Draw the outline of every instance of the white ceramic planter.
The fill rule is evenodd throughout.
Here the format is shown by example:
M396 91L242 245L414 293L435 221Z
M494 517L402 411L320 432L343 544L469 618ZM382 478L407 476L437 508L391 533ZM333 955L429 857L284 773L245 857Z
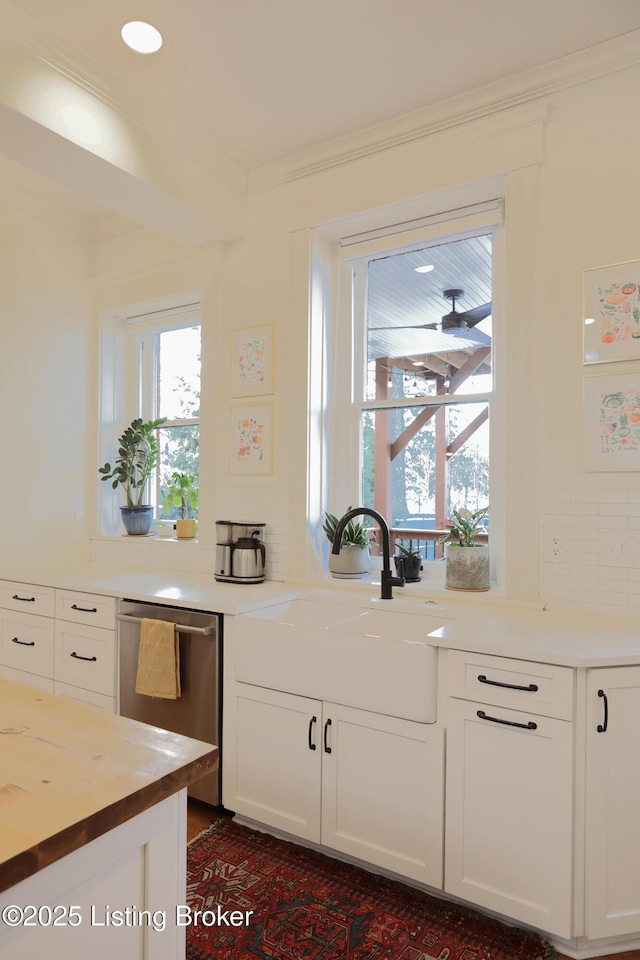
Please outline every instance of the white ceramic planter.
M455 590L480 592L490 590L490 561L489 549L487 545L462 546L449 542L446 546L446 576L445 585L447 589Z
M329 553L329 569L333 576L339 578L359 578L365 576L369 570L370 560L369 550L367 548L350 545L343 545L339 554Z

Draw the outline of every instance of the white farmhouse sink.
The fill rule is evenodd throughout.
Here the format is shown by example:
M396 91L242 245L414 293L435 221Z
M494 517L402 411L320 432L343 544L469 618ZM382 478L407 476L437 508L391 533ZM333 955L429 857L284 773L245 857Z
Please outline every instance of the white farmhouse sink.
M332 627L342 621L366 612L366 608L323 603L317 601L296 599L285 603L280 603L254 613L255 617L288 625L313 627L321 629Z
M436 717L436 683L437 649L429 643L428 634L444 624L447 618L431 614L416 614L305 600L294 600L233 618L232 628L235 639L235 676L238 681L419 722L434 722Z
M367 610L354 617L342 622L339 627L343 632L370 637L384 637L397 640L416 641L424 640L430 633L444 625L448 619L439 616L393 612L389 610Z

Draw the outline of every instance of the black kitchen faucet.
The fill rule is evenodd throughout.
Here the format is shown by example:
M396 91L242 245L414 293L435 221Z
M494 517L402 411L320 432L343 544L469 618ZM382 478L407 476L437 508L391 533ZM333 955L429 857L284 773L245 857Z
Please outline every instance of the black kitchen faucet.
M390 557L390 539L389 528L385 519L380 513L373 509L365 507L357 507L347 512L338 522L333 540L332 553L336 555L340 553L343 532L348 522L355 517L361 515L367 515L376 520L380 528L382 535L383 568L381 572L381 599L393 599L392 586L404 587L405 583L404 577L394 577L391 572Z

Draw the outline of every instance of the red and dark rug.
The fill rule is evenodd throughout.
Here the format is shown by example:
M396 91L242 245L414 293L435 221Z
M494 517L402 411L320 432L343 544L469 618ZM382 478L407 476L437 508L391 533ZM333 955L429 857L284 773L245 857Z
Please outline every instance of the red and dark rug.
M240 826L222 818L188 845L187 897L194 921L187 926L187 960L551 960L555 955L553 948L539 937L426 894L307 849Z

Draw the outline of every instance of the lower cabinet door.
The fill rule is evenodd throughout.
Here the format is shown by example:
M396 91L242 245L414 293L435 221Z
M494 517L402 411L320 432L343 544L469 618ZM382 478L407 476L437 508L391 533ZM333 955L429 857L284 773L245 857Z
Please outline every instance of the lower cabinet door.
M231 729L225 742L225 763L229 789L225 794L225 803L238 813L296 836L315 842L320 842L320 818L322 705L318 701L240 683L237 687L235 729Z
M435 724L423 724L325 703L322 742L322 842L326 846L438 888L442 889L443 851L444 731Z
M640 824L639 809L640 787L640 665L593 669L588 671L587 698L586 771L586 935L592 939L639 933L640 927Z
M49 693L54 693L54 680L4 666L0 664L0 676L11 681L33 687L41 691Z
M573 723L462 700L448 700L445 865L445 891L471 902L566 939L572 935L572 857Z

